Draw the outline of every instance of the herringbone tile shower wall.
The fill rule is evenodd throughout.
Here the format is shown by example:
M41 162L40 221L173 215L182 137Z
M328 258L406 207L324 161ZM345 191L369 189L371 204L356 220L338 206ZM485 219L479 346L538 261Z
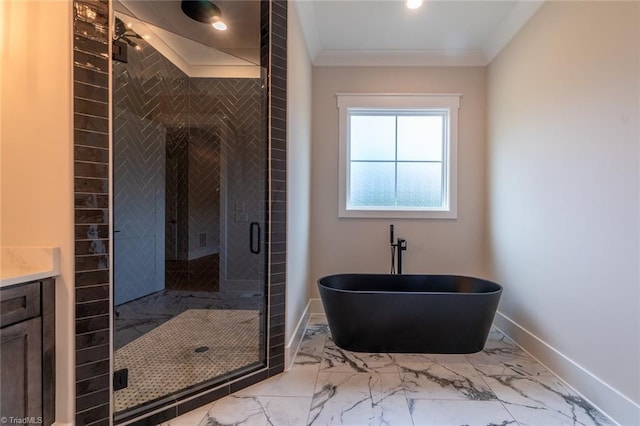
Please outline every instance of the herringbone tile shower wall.
M164 288L165 273L164 266L168 260L168 287L191 290L190 278L219 275L217 262L197 263L208 265L208 273L189 274L189 262L206 256L219 255L222 279L232 290L234 282L254 281L259 286L263 279L264 262L248 249L250 222L264 222L266 150L264 124L261 112L263 91L260 79L222 79L190 78L144 41L140 41L141 50L129 50L128 63L114 63L114 193L115 259L116 305ZM208 287L196 286L198 290L218 290L219 282L215 278Z
M220 259L223 279L233 286L233 281L244 280L262 281L263 259L250 252L248 247L251 222L264 223L264 211L266 168L266 150L262 103L263 90L259 79L190 79L189 84L191 126L202 130L191 133L191 143L195 145L190 159L190 176L197 177L202 184L190 186L190 203L199 202L197 208L189 208L189 224L207 224L206 216L211 212L200 200L217 198L216 190L220 191L222 222ZM210 152L202 152L207 148L199 136L203 129L212 129L216 134L220 158L219 169L215 170L207 166Z
M188 110L187 76L143 40L139 42L140 50L129 49L128 63L113 62L114 87L112 96L113 102L113 132L114 260L115 306L165 288L165 238L174 244L174 233L169 233L165 237L165 228L169 228L166 212L166 197L172 193L165 193L167 140L170 133L172 142L181 135L185 140Z

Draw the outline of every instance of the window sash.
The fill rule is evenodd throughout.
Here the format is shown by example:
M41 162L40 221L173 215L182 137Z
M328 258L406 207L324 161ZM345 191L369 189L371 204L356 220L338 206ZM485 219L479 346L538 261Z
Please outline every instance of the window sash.
M442 109L432 109L424 110L412 109L408 110L390 109L376 109L348 108L347 113L347 145L348 167L347 172L347 210L442 210L447 208L447 165L446 156L448 145L448 110ZM398 117L438 117L442 119L442 131L440 143L440 158L436 160L399 160L398 153L399 140L398 131L399 126ZM352 117L394 117L394 158L387 160L378 159L370 160L355 160L351 158L353 152L352 136ZM439 192L440 204L436 206L402 205L400 191L398 184L399 165L404 163L423 164L440 164L440 187ZM394 164L393 205L363 204L354 202L352 195L353 184L351 171L354 163L366 163L379 164L388 163Z
M457 160L458 112L461 94L390 94L360 93L337 93L337 106L339 111L338 192L338 217L343 218L381 218L448 219L457 219ZM443 198L440 208L428 207L413 208L402 205L365 207L358 205L349 205L350 196L351 150L349 145L350 131L350 113L376 115L393 114L398 116L422 114L446 114L445 135L448 142L440 157L443 161L441 173L443 189L441 193ZM413 191L421 191L421 185L410 185ZM429 157L433 152L426 151L425 156ZM406 161L406 157L399 157ZM401 165L410 163L396 163Z

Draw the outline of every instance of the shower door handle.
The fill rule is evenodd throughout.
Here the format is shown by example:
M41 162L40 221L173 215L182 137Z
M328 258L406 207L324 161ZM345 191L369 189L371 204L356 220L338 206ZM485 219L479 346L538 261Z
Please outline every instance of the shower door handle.
M250 237L249 235L250 243L250 249L251 253L255 254L259 254L261 250L261 230L259 222L252 222L250 226ZM254 242L258 243L254 247ZM257 233L257 240L256 237L256 231Z

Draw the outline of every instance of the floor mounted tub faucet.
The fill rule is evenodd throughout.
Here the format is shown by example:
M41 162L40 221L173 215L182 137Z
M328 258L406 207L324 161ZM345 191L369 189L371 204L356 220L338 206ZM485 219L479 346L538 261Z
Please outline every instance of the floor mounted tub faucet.
M394 226L392 223L390 226L390 234L391 256L391 274L396 274L396 250L397 252L397 274L402 274L402 251L407 251L407 241L402 238L398 237L394 244Z

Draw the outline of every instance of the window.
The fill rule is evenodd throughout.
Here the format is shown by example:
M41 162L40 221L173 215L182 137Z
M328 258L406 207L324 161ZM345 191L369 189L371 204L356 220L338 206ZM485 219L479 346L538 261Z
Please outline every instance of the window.
M375 94L338 94L340 144L339 195L339 217L422 218L456 218L456 165L457 141L457 115L460 95L397 95Z

